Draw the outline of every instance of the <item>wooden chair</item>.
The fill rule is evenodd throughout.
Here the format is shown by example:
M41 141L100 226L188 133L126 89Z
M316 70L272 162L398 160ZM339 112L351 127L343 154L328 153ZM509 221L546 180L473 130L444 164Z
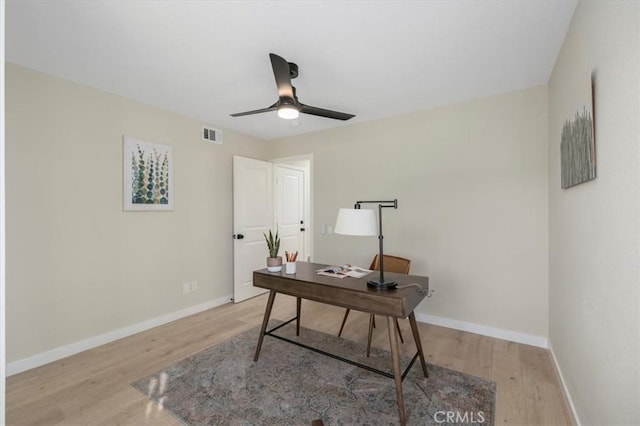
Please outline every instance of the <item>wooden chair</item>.
M384 255L384 272L392 272L406 274L410 272L411 260L406 258L390 255ZM373 329L375 326L375 315L370 313L367 349L367 358L370 354L370 350ZM379 256L377 253L372 261L369 269L379 271ZM340 328L338 336L341 336L344 327L350 311L351 310L347 308ZM402 343L404 343L397 318L396 317L395 322L399 337Z

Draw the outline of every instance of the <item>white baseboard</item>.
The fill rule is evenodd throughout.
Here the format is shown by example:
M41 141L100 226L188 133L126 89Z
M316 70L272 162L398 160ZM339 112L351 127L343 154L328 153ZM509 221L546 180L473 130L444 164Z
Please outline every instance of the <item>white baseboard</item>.
M81 341L60 347L19 360L6 364L6 377L14 375L30 369L38 367L104 344L177 320L227 303L232 300L232 296L230 295L218 299L170 313L135 324Z
M526 334L477 324L436 316L426 314L416 313L416 320L421 322L469 332L486 336L515 342L543 348L548 348L548 340L544 337Z
M572 414L574 423L578 426L582 426L574 404L567 386L563 375L552 347L553 346L549 345L549 351L551 354L552 362L556 373L561 383L566 402L569 405L571 413Z
M170 322L191 315L231 302L232 296L230 295L219 299L167 314L78 342L63 346L6 364L6 373L7 377L44 365L81 352ZM416 313L416 320L422 322L469 332L544 348L548 347L547 339L543 337L525 334L431 315Z

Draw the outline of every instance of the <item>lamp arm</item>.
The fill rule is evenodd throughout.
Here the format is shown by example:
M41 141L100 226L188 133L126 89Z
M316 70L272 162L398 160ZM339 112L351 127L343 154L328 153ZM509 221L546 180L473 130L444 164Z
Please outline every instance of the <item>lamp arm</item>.
M399 200L395 199L394 200L386 201L356 201L354 208L356 209L360 209L361 208L360 204L377 204L381 205L381 207L389 208L393 208L397 209L398 207L398 201Z

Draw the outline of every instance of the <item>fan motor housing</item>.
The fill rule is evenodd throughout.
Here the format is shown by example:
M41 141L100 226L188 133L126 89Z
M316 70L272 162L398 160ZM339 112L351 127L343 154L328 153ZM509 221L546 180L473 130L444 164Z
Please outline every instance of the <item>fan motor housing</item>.
M290 62L288 62L289 67L290 77L291 79L295 79L298 75L298 65L294 63Z

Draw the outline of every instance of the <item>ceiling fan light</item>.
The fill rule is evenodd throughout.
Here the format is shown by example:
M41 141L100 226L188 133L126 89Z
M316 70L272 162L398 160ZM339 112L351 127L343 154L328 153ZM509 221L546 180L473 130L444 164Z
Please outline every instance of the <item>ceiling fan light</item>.
M299 117L299 112L297 108L295 106L291 105L283 105L279 107L278 108L277 113L280 118L287 119L295 119Z

